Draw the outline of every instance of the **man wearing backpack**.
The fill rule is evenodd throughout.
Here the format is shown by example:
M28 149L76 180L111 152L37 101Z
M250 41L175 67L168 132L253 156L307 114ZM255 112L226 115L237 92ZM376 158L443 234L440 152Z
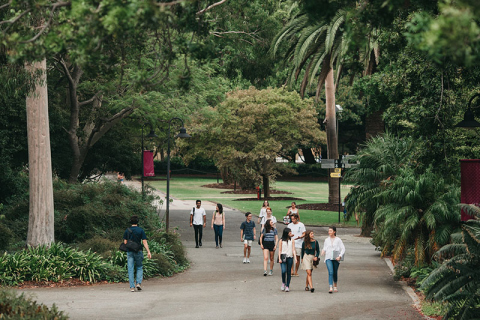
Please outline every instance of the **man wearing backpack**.
M138 291L142 291L141 283L143 279L143 262L144 256L142 246L141 248L142 243L146 250L148 258L151 259L151 253L148 246L146 234L142 228L138 227L139 217L135 215L130 218L131 227L126 229L123 236L124 242L126 245L128 240L134 241L139 244L140 250L134 251L128 248L127 255L127 262L130 290L131 292L135 292L135 286ZM136 287L135 283L134 266L136 271Z
M201 200L196 200L196 207L193 207L190 213L190 227L194 226L195 236L196 248L198 248L202 246L202 240L203 230L206 226L206 215L205 211L201 206Z

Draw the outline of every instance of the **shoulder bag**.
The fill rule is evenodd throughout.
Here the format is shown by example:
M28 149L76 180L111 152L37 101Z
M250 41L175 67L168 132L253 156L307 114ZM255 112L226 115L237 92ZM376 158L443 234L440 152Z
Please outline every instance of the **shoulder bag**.
M120 250L125 252L130 251L138 252L139 251L142 249L142 245L130 239L127 239L127 241L126 245L124 241L121 242L119 249ZM132 230L130 228L126 229L128 230L130 234L129 238L131 238L133 234Z

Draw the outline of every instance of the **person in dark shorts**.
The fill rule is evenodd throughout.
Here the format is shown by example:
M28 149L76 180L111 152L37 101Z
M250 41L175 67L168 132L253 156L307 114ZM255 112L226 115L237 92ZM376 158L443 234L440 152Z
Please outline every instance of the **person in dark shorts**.
M273 221L269 219L265 222L264 227L260 240L260 244L264 254L264 276L267 276L267 268L269 257L270 259L270 270L268 274L269 276L273 275L274 257L275 252L278 240L278 235L277 231L274 227Z

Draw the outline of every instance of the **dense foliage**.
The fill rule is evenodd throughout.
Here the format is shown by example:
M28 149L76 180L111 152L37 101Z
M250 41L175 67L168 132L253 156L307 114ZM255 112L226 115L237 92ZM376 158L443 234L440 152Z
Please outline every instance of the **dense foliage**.
M42 304L38 304L30 298L27 298L23 293L19 295L11 291L3 290L0 291L0 313L3 319L54 319L63 320L69 318L57 309L54 304L51 309Z

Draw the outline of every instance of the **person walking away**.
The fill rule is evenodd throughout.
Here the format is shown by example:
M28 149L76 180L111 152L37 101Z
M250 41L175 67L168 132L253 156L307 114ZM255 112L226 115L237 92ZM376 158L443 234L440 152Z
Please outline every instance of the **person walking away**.
M260 232L262 232L264 228L264 226L267 220L271 220L273 223L274 228L276 228L276 226L277 220L275 216L273 216L272 209L269 207L267 207L266 210L266 214L263 218L262 216L261 224L261 228Z
M337 286L338 278L338 270L340 262L345 253L345 247L341 239L336 236L336 226L331 226L328 231L328 236L325 240L321 255L325 257L325 263L327 267L328 271L329 293L338 292Z
M244 254L243 263L250 263L249 257L250 257L252 243L256 238L256 233L255 224L253 220L252 222L252 215L250 212L246 212L248 213L245 213L246 221L242 222L241 227L240 225L241 233L241 240L244 244Z
M314 231L307 231L305 237L304 241L302 245L301 257L302 261L302 269L306 271L307 274L305 291L311 291L312 294L315 291L312 280L312 275L313 267L317 265L318 258L320 251L319 247L319 243L314 238Z
M290 289L291 273L292 267L297 258L295 251L295 240L291 239L294 236L291 230L288 227L283 230L282 236L279 243L279 262L281 266L282 282L281 290L289 293Z
M292 272L291 272L293 276L298 276L298 270L300 266L300 262L302 246L304 240L306 229L304 224L300 222L297 214L292 214L292 222L287 227L292 231L293 235L293 240L295 240L295 248L296 262L294 266L292 266Z
M222 248L222 241L223 231L225 228L225 216L223 212L223 208L222 204L218 203L216 206L216 211L213 213L211 227L214 230L215 236L216 249L221 248Z
M260 211L257 223L260 224L260 221L261 223L263 217L266 216L266 210L269 206L269 202L266 200L265 200L262 205L262 207Z
M144 258L143 249L137 252L128 250L127 253L127 263L129 282L131 292L135 292L135 286L138 291L142 290L141 284L143 279L143 260ZM148 259L151 259L151 253L148 246L146 234L142 228L138 227L139 220L138 216L135 215L130 218L131 227L126 229L123 235L124 242L126 245L127 240L131 240L143 246L146 250ZM135 275L136 277L136 283L135 280Z
M206 226L206 215L205 211L201 206L201 200L196 200L196 207L192 208L192 210L190 213L190 227L194 226L193 227L195 232L195 239L196 247L194 248L198 248L202 246L202 242L203 230Z
M264 276L267 276L267 271L268 261L270 257L270 270L268 274L269 276L273 276L274 256L275 252L278 241L278 234L276 228L275 228L272 220L267 220L265 223L260 240L260 244L264 254Z

